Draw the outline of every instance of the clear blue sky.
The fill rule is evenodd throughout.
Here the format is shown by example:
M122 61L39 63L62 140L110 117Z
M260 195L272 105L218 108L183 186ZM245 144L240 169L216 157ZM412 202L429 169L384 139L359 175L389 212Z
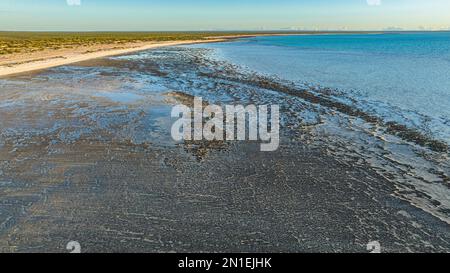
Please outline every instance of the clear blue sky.
M416 29L450 29L450 0L444 0L120 0L0 0L0 30L68 30L72 31L83 30L91 31L96 30L135 30L139 31L172 30L247 30L270 29L302 29L317 30L322 29L375 30L391 28Z

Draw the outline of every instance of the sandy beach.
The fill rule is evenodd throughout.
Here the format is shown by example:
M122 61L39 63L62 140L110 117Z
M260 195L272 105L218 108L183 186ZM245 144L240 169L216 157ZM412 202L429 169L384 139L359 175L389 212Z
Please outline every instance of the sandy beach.
M83 46L74 49L52 50L46 50L40 51L30 54L12 54L0 57L0 77L38 70L70 64L97 58L127 54L151 49L160 47L192 44L199 43L208 43L219 42L239 37L221 37L219 38L212 38L207 40L177 41L142 43L133 43L121 45L120 46L114 45Z

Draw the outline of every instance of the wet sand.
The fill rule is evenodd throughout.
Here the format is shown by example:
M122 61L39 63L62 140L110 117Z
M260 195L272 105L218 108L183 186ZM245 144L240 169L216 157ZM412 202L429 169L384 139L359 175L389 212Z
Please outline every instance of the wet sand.
M147 59L122 58L99 59L13 78L1 83L0 102L1 128L0 143L0 252L67 252L66 246L69 241L79 241L83 252L367 252L366 245L372 241L380 241L383 252L450 252L450 230L448 224L398 195L399 188L387 174L383 175L360 156L351 158L337 155L332 149L338 149L324 135L316 136L309 128L321 125L315 118L307 124L297 115L313 113L314 107L299 98L257 86L259 81L243 83L231 77L220 79L217 75L232 75L231 68L209 63L202 56L202 52L180 48L168 48L150 51ZM260 152L259 143L250 142L194 143L173 143L170 138L170 108L179 103L189 101L193 95L200 95L212 103L258 103L279 102L282 107L282 137L280 149L271 153ZM211 69L220 69L222 73L211 76Z

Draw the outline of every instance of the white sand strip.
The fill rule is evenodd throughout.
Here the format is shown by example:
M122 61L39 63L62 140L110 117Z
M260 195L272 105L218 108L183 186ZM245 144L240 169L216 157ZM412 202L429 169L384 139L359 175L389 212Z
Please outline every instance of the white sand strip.
M123 49L107 50L89 53L66 55L50 57L45 59L23 63L18 64L14 64L10 66L0 66L0 77L38 70L65 65L97 58L126 54L160 47L201 43L208 43L224 41L228 39L212 39L208 40L177 41L165 42L157 42L142 46Z

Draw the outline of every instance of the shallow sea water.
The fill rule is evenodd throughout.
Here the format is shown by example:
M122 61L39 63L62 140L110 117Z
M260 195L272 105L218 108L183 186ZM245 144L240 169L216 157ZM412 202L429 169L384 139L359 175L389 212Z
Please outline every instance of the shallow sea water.
M386 120L392 120L413 126L450 144L450 32L429 33L378 34L368 35L312 35L261 37L251 38L229 43L198 45L194 47L211 48L216 49L216 56L249 69L310 86L319 86L336 89L340 92L339 99L382 117Z

